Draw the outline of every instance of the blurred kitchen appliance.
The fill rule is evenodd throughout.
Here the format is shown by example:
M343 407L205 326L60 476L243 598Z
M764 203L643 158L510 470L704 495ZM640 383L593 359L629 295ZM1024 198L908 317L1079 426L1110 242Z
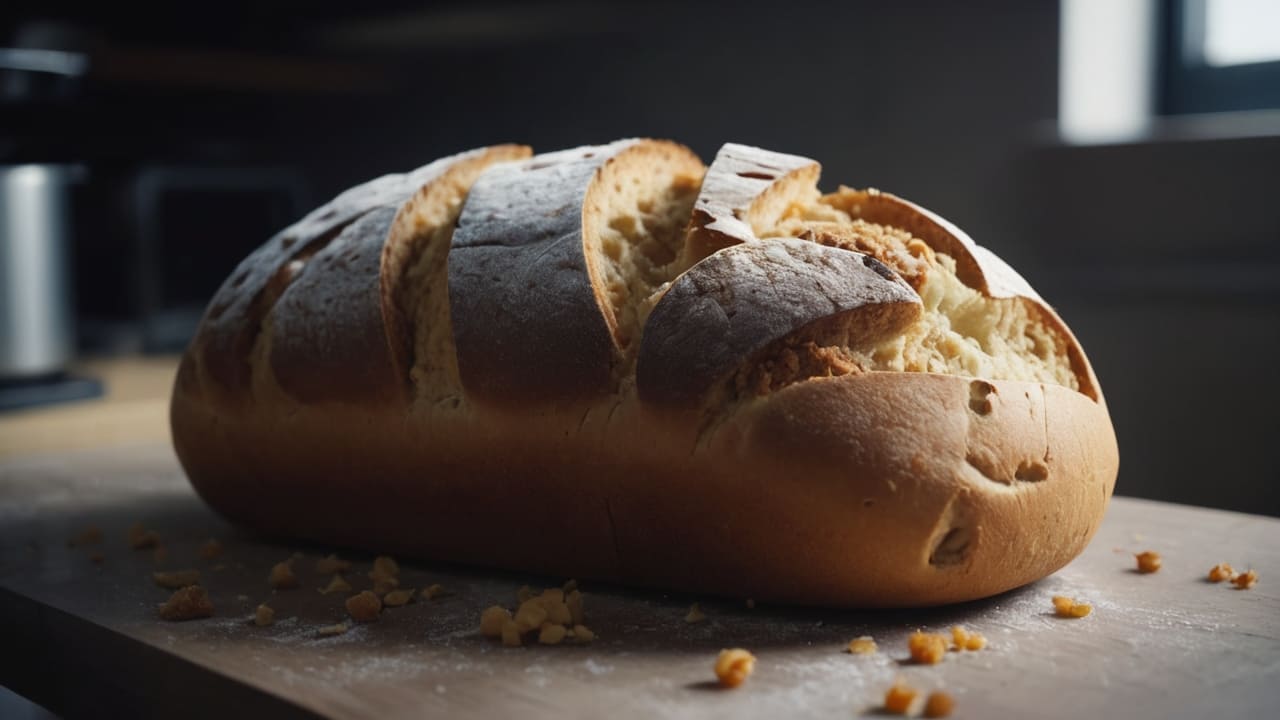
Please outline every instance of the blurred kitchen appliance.
M70 277L70 187L82 174L74 165L30 165L0 166L0 342L0 378L20 378L46 375L62 370L72 357L75 345L74 319Z
M83 169L73 165L24 164L0 167L0 409L99 395L102 389L95 382L69 377L65 373L76 346L70 261L71 227L70 197L73 185L83 180Z

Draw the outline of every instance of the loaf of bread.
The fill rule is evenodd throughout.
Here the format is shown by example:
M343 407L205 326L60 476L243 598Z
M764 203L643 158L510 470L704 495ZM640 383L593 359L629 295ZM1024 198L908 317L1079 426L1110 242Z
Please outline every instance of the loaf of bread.
M176 452L199 495L228 518L266 533L447 561L763 600L851 607L932 605L992 595L1044 577L1080 553L1098 527L1117 477L1118 450L1105 402L1082 348L1054 311L1007 265L939 216L885 192L844 188L821 195L815 161L739 145L724 145L708 169L688 148L664 140L627 140L532 156L525 146L499 146L468 152L352 189L275 236L241 263L215 296L177 374L171 416Z

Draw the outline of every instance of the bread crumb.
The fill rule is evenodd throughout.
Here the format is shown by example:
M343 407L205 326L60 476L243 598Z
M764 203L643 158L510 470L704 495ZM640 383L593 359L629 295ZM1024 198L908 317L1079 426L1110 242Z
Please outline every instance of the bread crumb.
M554 645L558 644L566 638L567 630L563 625L551 623L544 623L540 630L538 639L540 644L550 645Z
M299 582L292 569L291 560L276 563L271 569L268 580L270 586L275 589L291 589L299 586Z
M385 595L393 591L399 587L399 582L398 578L389 576L382 576L375 580L373 584L372 591L379 596Z
M335 624L321 627L317 629L317 634L322 637L330 637L344 634L350 629L350 625L345 622L341 622Z
M568 625L572 623L572 615L566 603L561 588L547 589L536 599L547 612L547 621L560 625Z
M952 649L956 651L974 651L983 649L986 644L985 637L979 633L967 631L963 626L953 626L951 630L952 636Z
M388 592L382 599L383 604L388 607L401 607L411 602L414 597L414 589L401 589Z
M727 688L735 688L741 685L753 671L756 657L746 650L741 648L723 649L718 656L714 666L715 674L720 685Z
M1135 555L1138 573L1147 574L1156 572L1162 567L1162 558L1158 553L1149 550Z
M169 621L181 621L211 617L214 612L214 608L204 588L197 585L191 585L177 590L160 608L159 614L162 619Z
M530 631L540 627L548 618L547 609L535 598L531 598L521 604L515 613L514 621L522 633Z
M254 622L256 626L263 627L273 625L275 618L275 614L274 609L264 604L259 604L255 611Z
M566 605L570 614L572 624L576 626L584 624L585 620L584 609L584 596L580 591L575 589L569 592L565 599Z
M335 554L331 554L315 562L315 573L324 575L347 572L351 567L351 562L340 558Z
M566 596L571 592L578 589L578 583L575 579L571 579L565 582L562 589Z
M495 605L483 610L480 620L480 634L486 637L501 638L504 645L512 647L522 646L527 641L532 642L532 634L536 632L537 642L549 645L559 644L568 639L578 643L594 640L594 634L580 623L574 623L569 601L572 599L580 614L581 606L581 592L572 589L567 598L562 588L548 588L535 595L527 585L518 595L526 598L513 613L501 606Z
M433 600L445 594L445 591L442 585L438 584L433 584L425 588L421 592L422 596L429 600Z
M1069 597L1063 596L1054 596L1052 600L1056 614L1061 617L1068 618L1082 618L1090 614L1092 610L1091 604L1081 602Z
M389 556L378 556L374 561L372 570L368 573L368 577L373 581L373 592L379 595L384 595L399 587L398 575L400 570L397 562Z
M501 632L502 642L504 646L513 647L518 647L522 645L521 630L513 619L504 620Z
M848 653L862 655L873 654L878 651L878 647L872 636L861 636L850 641L846 649Z
M399 565L394 559L389 556L377 556L374 561L369 577L376 580L379 576L388 577L398 577L400 570Z
M1236 576L1232 581L1236 588L1242 590L1251 588L1257 583L1257 573L1252 569L1247 571Z
M930 718L941 718L949 716L952 712L954 708L954 700L950 694L942 691L935 691L928 696L922 713L923 717Z
M1208 574L1209 582L1218 583L1228 580L1235 580L1236 574L1232 566L1227 563L1220 563L1211 568Z
M595 633L582 624L575 624L571 631L574 641L578 643L591 643L596 637Z
M483 637L498 638L502 636L505 623L512 620L511 613L505 608L496 605L488 608L482 612L480 622L480 631Z
M68 540L67 547L76 547L94 544L98 544L102 541L103 533L99 527L95 526L88 526L79 533Z
M216 538L210 538L200 545L198 552L202 559L211 560L220 557L223 553L223 546Z
M325 595L337 592L348 592L353 589L349 582L340 574L334 574L327 586L318 590L320 593Z
M198 585L200 581L200 572L197 570L180 570L182 571L164 572L153 572L152 576L154 583L160 587L168 589L176 589L193 585Z
M916 690L899 680L885 693L883 710L889 714L905 715L909 713L910 709L918 694Z
M382 608L382 602L377 595L370 591L366 590L345 600L345 607L352 618L358 622L372 622L377 620Z
M140 523L136 523L127 530L127 539L131 548L137 550L154 548L158 546L160 542L160 538L158 533L152 530L148 530Z
M685 623L693 624L702 622L706 620L706 615L701 609L699 603L694 602L690 607L684 619Z
M937 634L928 634L917 630L908 638L908 646L912 661L921 664L935 664L941 662L947 651L948 642L945 636Z
M529 585L524 585L517 590L516 596L518 605L523 603L535 596L535 593Z

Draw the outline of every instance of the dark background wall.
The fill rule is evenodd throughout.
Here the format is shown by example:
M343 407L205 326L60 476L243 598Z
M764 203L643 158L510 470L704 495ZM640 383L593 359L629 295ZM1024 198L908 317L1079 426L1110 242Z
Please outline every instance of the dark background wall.
M689 5L677 3L372 3L333 9L297 2L186 7L144 17L116 11L10 10L0 29L12 39L61 43L93 58L85 78L22 95L10 92L0 115L0 161L75 161L91 167L86 215L78 239L80 307L92 339L123 333L154 310L127 290L138 273L138 176L155 167L269 169L297 179L299 206L317 202L369 176L412 168L441 155L497 141L519 141L546 150L637 135L677 138L709 160L723 141L732 140L815 157L824 163L824 185L874 186L905 195L948 217L1016 265L1063 312L1093 357L1121 438L1121 493L1280 514L1280 463L1270 448L1280 390L1269 365L1279 349L1280 214L1273 199L1280 153L1274 132L1237 140L1172 140L1093 148L1062 146L1051 133L1057 102L1059 8L1054 2L796 2ZM163 268L189 291L161 299L170 305L199 305L235 261L297 210L292 205L256 213L238 212L225 199L191 203L159 229Z

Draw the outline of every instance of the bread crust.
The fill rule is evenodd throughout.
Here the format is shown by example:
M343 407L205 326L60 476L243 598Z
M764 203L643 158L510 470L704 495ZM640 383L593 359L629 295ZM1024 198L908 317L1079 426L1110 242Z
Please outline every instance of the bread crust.
M250 411L175 392L173 410L175 446L195 488L213 507L237 522L259 529L318 541L479 565L792 603L852 607L933 605L988 596L1033 581L1061 567L1082 550L1096 530L1113 487L1118 463L1114 436L1104 407L1068 388L994 380L994 409L983 417L970 410L970 378L914 373L870 373L812 380L751 401L715 429L701 430L696 419L655 412L632 396L619 402L606 398L565 411L517 414L482 405L401 413L354 409L341 416L279 396ZM966 460L978 450L1000 467L1016 468L1029 458L1046 464L1044 479L1006 482L987 477ZM968 529L964 542L937 557L941 541L955 528Z
M819 163L807 158L734 143L726 143L719 151L707 173L691 219L685 249L686 267L723 248L758 239L757 227L775 222L789 203L807 193L816 195L815 187L821 170Z
M655 404L693 406L702 404L708 391L764 348L820 320L836 320L857 313L859 326L877 330L865 333L868 340L878 339L913 322L920 315L920 299L901 278L869 256L798 240L778 239L765 243L752 243L728 247L702 260L674 282L654 308L642 337L637 366L637 384L641 399Z
M399 398L402 385L393 371L383 323L378 275L383 245L398 208L385 206L371 210L345 227L336 238L312 256L305 268L281 293L268 315L270 348L266 355L274 376L284 392L303 402L335 402L384 404Z
M438 167L398 210L382 246L377 276L382 317L385 321L391 376L412 386L412 371L416 363L439 359L417 357L419 344L428 348L451 342L448 308L431 308L432 301L448 305L446 265L451 228L456 224L461 207L471 187L483 171L496 163L522 160L532 155L532 148L523 145L505 144L475 150L432 164ZM421 262L431 253L441 257L437 266L428 268L429 274L421 279L409 278ZM411 398L412 392L401 392L401 399ZM419 331L424 331L428 337L417 338Z
M701 162L684 147L665 141L635 139L544 154L485 173L473 188L460 217L449 255L449 297L459 372L467 393L478 401L507 406L562 404L610 392L620 351L616 323L598 270L592 234L602 221L604 195L614 189L607 176L611 165L630 166L633 177L672 154L684 155L657 177L644 176L643 183L659 183L678 172L681 164L701 175Z
M355 334L338 341L327 327L312 327L310 319L292 323L292 312L308 317L318 314L317 304L333 303L328 282L304 282L280 311L284 325L294 328L274 361L288 374L297 373L289 382L303 396L339 395L333 399L363 399L372 387L374 403L385 397L387 350L382 320L380 292L368 293L379 284L378 264L371 262L381 251L389 224L363 224L344 236L344 231L363 216L379 208L397 210L420 190L427 190L456 165L478 161L492 162L519 146L496 146L445 157L405 174L389 174L347 190L276 235L242 261L214 295L184 360L183 382L193 383L192 369L198 365L201 391L219 395L223 401L240 402L249 397L253 371L251 360L268 316L317 254L329 269L326 279L339 282L337 313L321 323L336 322ZM309 368L312 356L325 364L324 368L356 377L350 389ZM372 338L376 346L353 352L363 340ZM339 248L325 252L340 237Z
M627 350L615 334L583 234L601 211L590 190L602 175L589 147L567 153L556 203L530 184L527 198L510 192L513 174L539 171L536 159L505 165L526 150L510 147L451 158L484 166L386 178L342 197L278 235L241 265L220 291L180 367L170 408L175 450L195 489L211 506L236 522L270 533L454 562L792 603L851 607L931 605L985 597L1044 577L1078 555L1097 528L1117 477L1118 449L1107 411L1082 351L1072 358L1091 383L1078 392L1056 385L922 373L872 372L808 378L726 404L702 397L707 387L770 344L816 324L869 308L919 309L912 288L855 252L794 240L753 240L710 256L671 284L644 326L636 375L610 374ZM461 385L449 402L403 392L415 367L435 360L406 354L427 310L412 257L441 241L470 180L478 177L448 255L448 291ZM973 260L972 282L1052 311L1007 267L952 228L936 226L933 241ZM660 155L681 172L701 172L673 143L626 141L603 147L604 163L627 157L637 169ZM749 316L713 342L706 319L683 295L712 297L717 307ZM920 222L911 206L889 203L899 223ZM769 268L768 256L781 251L807 260ZM339 319L323 308L336 302L344 308Z

